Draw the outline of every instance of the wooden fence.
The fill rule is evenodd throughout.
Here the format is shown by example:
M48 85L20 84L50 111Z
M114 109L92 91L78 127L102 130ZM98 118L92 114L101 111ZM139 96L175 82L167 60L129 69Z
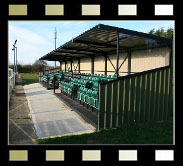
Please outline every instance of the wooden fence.
M171 102L173 99L172 95L173 91L171 84L171 69L168 65L167 67L163 67L158 69L151 70L143 72L121 77L117 80L106 82L108 83L99 83L99 100L98 123L98 130L102 129L115 128L124 124L137 123L155 121L162 121L167 119L171 111L173 110Z

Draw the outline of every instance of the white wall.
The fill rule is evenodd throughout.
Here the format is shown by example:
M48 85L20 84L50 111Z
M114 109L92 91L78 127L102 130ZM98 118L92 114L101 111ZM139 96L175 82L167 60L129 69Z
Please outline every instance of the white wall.
M161 47L163 48L157 48L149 50L147 50L135 51L131 53L131 72L141 72L147 70L153 69L169 65L169 48L165 47ZM104 72L96 72L99 71L104 71L105 69L105 59L102 55L101 57L95 57L94 60L94 73L100 74L104 74ZM91 61L90 57L85 59L81 59L80 62L80 69L83 74L84 73L91 73ZM122 76L127 75L128 69L128 59L126 59L126 60L120 69L119 72L126 72L124 73L118 73ZM109 71L113 71L114 72L109 72L106 74L111 75L116 74L113 67L108 59L107 60L107 70ZM111 54L113 55L108 55L108 56L116 69L116 54ZM127 55L127 53L120 53L119 56L119 67ZM73 72L75 68L77 71L78 69L78 62L77 60L73 62ZM70 69L70 61L68 61L67 66L67 70ZM65 68L65 64L63 61L62 65L62 69L64 72ZM87 71L82 71L83 70L89 70Z

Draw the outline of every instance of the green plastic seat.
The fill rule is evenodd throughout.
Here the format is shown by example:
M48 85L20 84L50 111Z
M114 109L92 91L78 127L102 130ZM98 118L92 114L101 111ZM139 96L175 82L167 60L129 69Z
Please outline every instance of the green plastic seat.
M86 99L86 97L85 97L88 90L87 88L84 88L81 94L81 99L84 103Z
M98 108L98 91L93 91L92 94L93 99L94 97L94 101L93 106L96 108Z
M92 90L90 88L86 93L85 98L85 102L88 104L90 104L90 99L92 94Z
M112 80L116 79L116 75L113 75L112 78Z
M98 83L96 83L98 82L94 83L93 88L94 90L98 90Z
M78 100L81 100L81 93L82 93L84 88L82 87L80 87L77 93L77 96Z

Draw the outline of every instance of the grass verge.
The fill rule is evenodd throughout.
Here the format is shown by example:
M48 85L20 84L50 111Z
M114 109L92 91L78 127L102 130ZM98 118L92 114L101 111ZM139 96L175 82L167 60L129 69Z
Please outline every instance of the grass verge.
M101 131L90 134L77 135L60 137L44 139L39 139L37 140L38 144L173 144L173 117L170 117L167 121L163 122L154 122L142 124L137 124L127 125L120 127L116 129L106 130L101 130Z
M21 75L22 81L22 85L26 85L34 83L38 83L39 81L39 74L35 73L20 73Z

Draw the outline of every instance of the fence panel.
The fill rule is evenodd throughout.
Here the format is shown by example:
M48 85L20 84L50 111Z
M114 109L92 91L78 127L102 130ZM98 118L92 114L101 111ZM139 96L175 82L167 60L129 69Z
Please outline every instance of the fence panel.
M134 123L165 120L168 118L170 108L170 90L172 90L170 86L170 67L166 67L158 69L130 75L122 77L118 80L110 81L106 83L101 83L99 86L99 112L98 125L99 125L98 129L115 128L124 124Z

